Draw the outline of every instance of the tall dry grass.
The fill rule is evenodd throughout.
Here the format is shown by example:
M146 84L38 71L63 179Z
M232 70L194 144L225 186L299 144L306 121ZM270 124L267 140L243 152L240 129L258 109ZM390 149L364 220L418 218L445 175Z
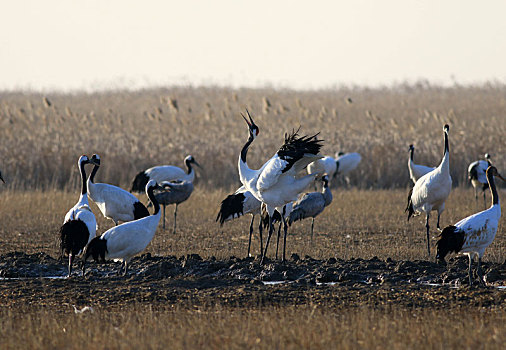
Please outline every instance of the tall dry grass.
M377 89L355 88L301 92L286 90L259 89L187 88L180 87L132 92L123 91L88 94L48 94L0 92L0 167L11 188L40 189L54 188L77 189L79 180L75 164L80 154L100 153L103 161L98 177L102 181L127 187L136 173L153 165L172 164L182 166L184 156L191 153L207 170L200 175L200 186L230 189L238 185L237 156L248 134L239 113L249 108L262 132L251 148L248 160L252 167L259 166L281 146L284 133L302 125L301 132L309 134L318 132L325 141L323 153L332 155L339 150L361 152L363 160L358 169L350 175L352 183L362 188L381 188L406 187L409 183L406 166L408 145L412 143L416 146L416 162L435 166L440 160L443 146L442 129L444 123L450 123L451 171L455 185L466 183L466 169L468 164L489 151L501 171L505 158L506 143L503 138L506 133L506 86L492 84L480 86L442 88L422 83Z
M390 310L363 308L344 310L326 308L318 305L290 306L275 308L244 309L213 306L200 308L169 305L165 307L143 306L126 307L121 310L96 309L94 313L74 314L70 305L66 305L67 313L40 308L28 309L24 312L0 309L0 334L3 349L52 349L56 348L75 349L89 348L96 349L150 349L161 348L190 349L204 348L209 349L327 349L331 348L348 349L431 349L437 348L502 349L506 340L506 314L502 311L486 310L416 310L394 309Z

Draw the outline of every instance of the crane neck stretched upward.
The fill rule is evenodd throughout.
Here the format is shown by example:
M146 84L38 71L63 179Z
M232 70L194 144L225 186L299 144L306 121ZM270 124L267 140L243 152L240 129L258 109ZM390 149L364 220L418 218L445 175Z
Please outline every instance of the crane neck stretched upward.
M79 165L80 172L81 174L82 184L82 188L81 195L84 196L87 194L87 190L86 175L84 165L85 167L86 162L80 162Z
M149 199L153 205L154 209L154 211L152 215L156 215L159 213L160 209L160 207L159 203L154 195L153 190L155 189L152 187L148 187L147 191L146 192Z
M253 135L250 134L248 139L241 151L240 158L243 163L246 163L246 158L249 146L250 146L254 139Z
M441 161L440 168L442 168L442 170L448 172L449 174L449 139L448 134L445 130L444 135L444 153L443 157Z
M491 172L487 172L487 178L489 185L490 190L492 198L492 206L495 205L497 205L499 202L498 192L497 191L494 178L494 175L491 174Z
M410 148L410 160L413 161L414 161L414 148Z

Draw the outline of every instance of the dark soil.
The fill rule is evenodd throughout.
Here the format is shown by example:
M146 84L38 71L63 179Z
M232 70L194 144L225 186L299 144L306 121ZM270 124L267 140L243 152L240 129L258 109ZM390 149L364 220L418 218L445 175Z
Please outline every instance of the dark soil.
M59 261L43 253L29 255L21 252L12 252L0 256L0 306L9 307L24 305L57 307L66 304L118 307L135 304L172 305L223 305L253 307L274 305L323 304L329 307L380 306L428 307L445 308L450 306L503 307L506 296L506 290L499 287L506 285L506 264L483 263L485 286L479 284L477 279L471 288L468 284L466 257L450 259L447 266L425 261L384 261L377 258L342 260L338 259L316 260L309 257L301 258L294 254L286 263L268 260L262 267L257 259L232 257L226 260L204 259L197 255L189 255L184 257L143 255L132 259L127 276L118 275L119 263L98 264L88 261L86 275L82 276L77 264L71 277L66 279L66 262Z

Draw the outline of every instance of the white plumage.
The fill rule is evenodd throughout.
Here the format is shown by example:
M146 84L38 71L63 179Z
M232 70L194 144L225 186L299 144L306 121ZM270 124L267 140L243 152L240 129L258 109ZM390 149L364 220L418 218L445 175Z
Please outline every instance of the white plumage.
M160 207L153 193L153 189L158 188L156 181L150 180L146 186L146 192L148 197L153 204L154 211L152 215L116 226L108 230L99 237L94 238L87 246L84 254L83 263L83 276L85 271L85 263L90 254L97 263L100 256L104 262L106 258L113 259L116 261L121 261L124 266L124 274L127 274L127 265L131 258L144 250L154 237L160 218Z
M142 218L149 215L147 208L132 194L116 186L103 183L94 183L94 178L100 166L100 157L95 154L91 158L90 162L95 165L93 170L87 182L88 188L88 195L96 204L104 216L105 217L112 220L117 226L119 221L126 222Z
M64 223L65 223L71 220L81 220L85 223L88 228L90 237L89 240L96 236L95 235L96 231L98 228L95 216L94 215L89 206L87 185L86 180L86 175L84 166L90 162L89 158L86 155L82 155L78 161L78 167L80 172L82 183L82 188L80 196L78 201L66 214L64 219Z
M329 178L333 178L337 170L337 164L335 158L328 156L322 158L314 161L307 166L307 170L308 174L312 174L316 173L321 174L327 174Z
M408 166L410 177L414 184L415 184L418 179L424 175L435 169L436 168L417 164L414 163L414 146L410 144L409 149L410 155L408 159Z
M491 167L490 156L487 152L485 155L485 160L479 160L471 163L468 168L468 177L471 183L475 190L475 199L477 203L479 189L481 189L483 193L484 202L486 207L486 189L488 188L488 184L486 174L486 170L490 165Z
M96 235L97 223L94 215L88 204L86 176L85 169L85 165L90 162L88 156L84 155L78 159L78 167L80 172L82 185L81 192L78 202L69 210L65 216L64 222L60 229L59 234L61 256L68 255L68 276L70 276L72 271L72 264L75 257L81 254L85 247Z
M344 153L340 152L336 154L336 165L337 163L336 175L345 175L356 168L359 164L361 160L361 155L355 152L349 153Z
M320 140L317 139L317 135L300 137L295 131L289 135L285 135L285 142L274 156L269 160L258 170L250 169L246 161L247 152L250 145L258 134L258 128L254 123L250 115L250 121L249 121L243 116L249 128L249 137L241 152L238 162L240 179L245 188L249 191L260 201L266 204L266 209L271 219L276 209L281 212L284 205L297 199L298 194L302 192L315 178L317 174L311 174L300 178L296 178L297 173L302 170L309 164L317 159L322 158L318 153L321 147ZM264 253L262 257L262 262L268 247L273 228L272 223L269 228L269 235L266 244Z
M412 189L408 198L408 205L406 209L408 212L408 220L414 214L426 213L427 250L430 257L429 222L429 218L431 210L436 210L438 213L437 228L440 228L439 223L441 214L444 210L445 206L445 202L450 193L452 184L449 168L449 144L448 139L449 125L444 125L444 155L439 166L432 171L419 178Z
M188 155L184 160L187 170L186 172L182 169L176 166L170 165L155 166L137 174L132 184L131 192L135 191L139 192L143 191L148 181L152 179L159 183L166 181L172 182L173 181L186 181L193 182L195 177L195 171L192 166L192 164L201 167L192 155Z
M488 182L492 196L492 204L490 208L470 216L458 222L453 226L449 226L444 229L437 244L437 259L444 262L444 258L448 252L454 252L468 255L469 259L469 284L472 284L471 264L474 256L478 258L478 274L481 280L481 271L480 267L481 259L484 254L485 250L493 241L497 232L499 222L501 215L501 211L499 199L493 177L496 176L505 181L505 179L498 173L496 168L491 165L486 172Z

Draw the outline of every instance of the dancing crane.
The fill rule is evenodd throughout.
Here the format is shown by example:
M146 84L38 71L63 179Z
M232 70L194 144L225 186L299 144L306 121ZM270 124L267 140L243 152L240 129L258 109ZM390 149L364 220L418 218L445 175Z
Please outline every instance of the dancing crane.
M238 162L239 173L242 184L260 201L266 204L266 208L270 218L269 233L262 258L261 263L263 263L273 230L272 217L276 209L281 212L284 205L297 199L298 194L302 192L315 178L317 174L310 174L297 179L295 175L316 159L323 158L318 154L322 145L316 134L312 136L298 136L298 130L285 135L285 141L277 153L258 170L250 169L246 161L247 151L251 144L258 134L259 130L248 111L249 121L242 115L249 127L249 138L241 150Z

